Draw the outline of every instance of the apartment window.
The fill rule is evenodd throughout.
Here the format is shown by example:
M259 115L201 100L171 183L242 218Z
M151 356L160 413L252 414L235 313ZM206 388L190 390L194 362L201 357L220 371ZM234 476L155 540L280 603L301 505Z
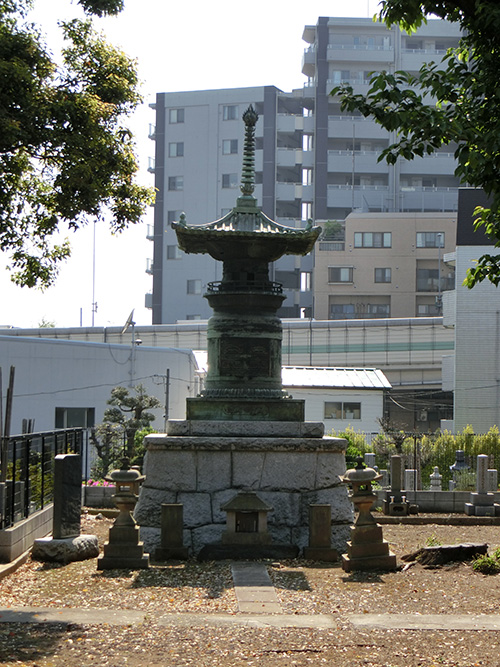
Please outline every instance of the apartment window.
M349 420L361 420L361 403L357 402L324 402L324 419Z
M314 143L313 136L312 134L304 134L303 137L303 151L310 152L308 151L313 151L314 147Z
M237 173L230 173L228 174L222 174L222 188L236 188L238 185L238 177Z
M353 283L353 267L328 267L328 283Z
M355 316L355 304L330 304L330 319L334 320L349 319L353 319Z
M184 142L171 142L170 144L169 142L168 153L169 157L180 157L184 156Z
M182 212L183 211L173 210L168 210L167 213L167 221L169 225L173 222L177 222L179 219Z
M182 252L178 246L179 245L167 245L167 259L169 260L180 259L182 255Z
M417 268L417 292L431 292L438 291L439 275L439 270L437 269Z
M238 152L238 139L227 139L222 142L222 155L237 154Z
M390 304L366 304L366 313L367 317L371 318L390 317Z
M391 283L391 268L375 268L374 273L374 283Z
M187 280L187 294L193 294L197 295L201 294L201 289L202 285L201 283L201 279L194 279L190 280Z
M348 70L333 70L331 74L331 78L333 83L339 84L343 82L349 82L350 78L350 71Z
M435 248L444 247L444 239L445 237L444 232L417 232L416 239L416 244L417 248Z
M238 118L238 105L224 105L223 108L223 120L237 120Z
M308 271L302 271L300 274L300 292L306 292L311 291L312 287L312 273Z
M306 186L308 185L312 185L313 181L313 169L311 168L303 168L302 171L302 185Z
M417 317L436 316L441 315L440 308L437 304L417 304Z
M169 122L172 124L180 123L184 123L184 108L177 108L173 109L169 109Z
M183 189L183 176L170 176L168 179L168 190L171 191L182 191Z
M302 202L301 207L301 220L306 221L312 219L313 215L312 202ZM285 217L287 216L282 216Z
M55 428L79 428L77 427L88 428L93 427L95 423L95 408L73 408L55 407Z
M189 314L187 315L186 316L186 320L199 320L201 319L201 315L197 314Z
M324 402L324 419L342 419L342 402Z
M392 248L392 233L388 232L356 232L354 235L354 247L361 248Z

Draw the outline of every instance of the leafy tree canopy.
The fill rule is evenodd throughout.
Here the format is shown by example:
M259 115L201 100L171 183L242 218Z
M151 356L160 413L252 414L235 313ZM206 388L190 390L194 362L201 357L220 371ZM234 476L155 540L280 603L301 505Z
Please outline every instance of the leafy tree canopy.
M60 24L65 41L60 64L51 54L38 27L26 19L33 0L0 0L0 247L10 258L14 282L28 286L48 286L54 281L59 263L70 254L69 241L57 242L57 234L63 225L75 231L89 219L110 210L112 216L111 227L114 232L122 231L129 223L137 223L152 197L151 189L140 186L133 180L138 167L131 135L123 122L140 102L136 63L110 44L93 28L92 17L118 13L123 7L123 0L78 0L88 17L84 20L76 19Z
M455 152L457 163L455 173L462 183L483 189L491 199L490 208L478 207L475 212L475 227L482 226L496 247L500 247L500 88L497 83L500 66L500 3L496 0L383 0L378 18L389 26L397 24L411 34L431 15L457 23L463 31L458 48L449 50L441 62L424 64L416 75L400 71L393 73L373 73L367 96L354 94L352 87L344 84L335 88L331 95L342 95L342 109L358 110L365 116L373 116L385 129L396 132L398 140L383 151L380 157L393 165L399 157L408 159L432 153L445 145L457 145ZM470 287L487 278L497 286L500 281L500 258L489 254L481 257L474 268L469 270L465 283Z

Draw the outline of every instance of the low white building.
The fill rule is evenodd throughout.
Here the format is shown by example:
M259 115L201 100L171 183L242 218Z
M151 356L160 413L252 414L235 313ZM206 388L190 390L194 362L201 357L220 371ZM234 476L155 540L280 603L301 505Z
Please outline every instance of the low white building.
M324 421L326 433L333 430L339 432L350 426L356 431L371 433L380 431L379 419L384 416L384 394L386 390L391 389L391 385L381 370L372 368L324 368L283 366L282 371L283 387L296 399L305 399L305 418L309 421Z
M32 420L32 431L43 431L69 427L89 427L102 421L112 389L119 385L130 388L142 384L149 394L157 397L163 407L152 411L157 415L153 427L160 431L164 429L164 415L179 419L185 418L186 398L198 392L198 368L194 354L190 350L140 346L0 335L0 364L3 380L2 414L5 415L6 397L11 365L15 368L15 373L10 434L22 433L23 420Z

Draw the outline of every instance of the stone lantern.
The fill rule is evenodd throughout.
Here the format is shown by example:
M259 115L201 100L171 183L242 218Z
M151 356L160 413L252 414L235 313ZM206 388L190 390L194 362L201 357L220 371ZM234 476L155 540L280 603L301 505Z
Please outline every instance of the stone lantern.
M351 488L350 497L358 513L355 523L351 528L351 539L347 544L347 554L342 555L342 569L347 572L359 570L394 570L396 566L396 556L390 552L389 545L383 538L381 525L377 524L370 511L373 503L378 498L372 489L372 482L382 478L373 468L364 467L362 456L357 458L357 468L349 469L341 479L344 483L349 484Z
M104 556L98 559L98 570L121 568L126 569L144 569L149 567L149 555L145 554L143 544L139 540L139 529L132 515L134 509L138 499L140 483L144 480L144 476L135 468L129 468L129 460L125 457L122 461L121 469L113 470L105 479L115 484L116 492L112 498L119 511L119 514L109 532L109 541L104 544Z

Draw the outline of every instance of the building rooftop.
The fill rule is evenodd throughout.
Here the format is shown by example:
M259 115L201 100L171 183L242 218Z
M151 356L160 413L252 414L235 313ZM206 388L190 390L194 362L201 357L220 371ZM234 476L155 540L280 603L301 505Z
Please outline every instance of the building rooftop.
M381 370L372 368L355 368L299 367L284 366L282 369L282 378L283 386L288 387L327 387L336 388L343 387L348 388L371 389L390 389L392 386L387 379Z

